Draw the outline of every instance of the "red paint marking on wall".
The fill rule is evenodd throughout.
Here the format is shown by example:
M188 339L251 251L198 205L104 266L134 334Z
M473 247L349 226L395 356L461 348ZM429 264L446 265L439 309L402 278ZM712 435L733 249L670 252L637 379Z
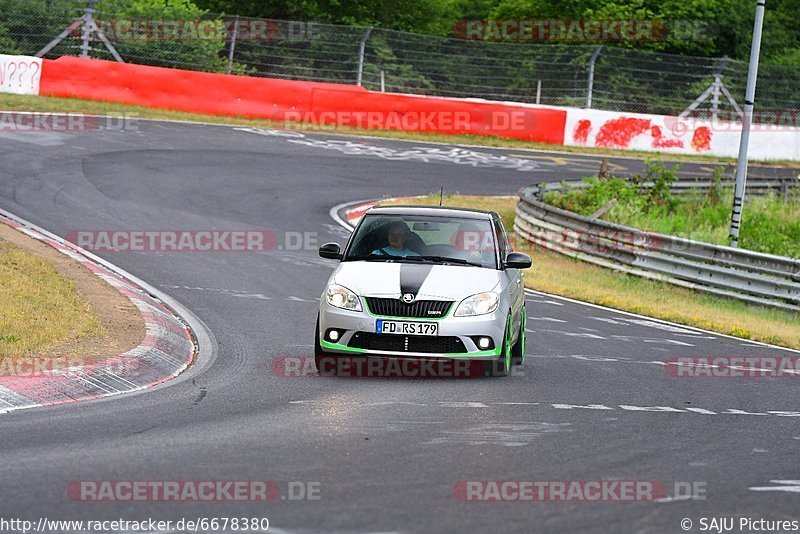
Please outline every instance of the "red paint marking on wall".
M652 144L652 148L683 148L684 146L683 141L676 139L669 139L663 138L661 139L655 139Z
M711 145L712 133L709 127L701 126L696 129L693 135L691 145L693 149L699 152L702 151L711 151Z
M625 117L609 120L603 125L598 133L595 143L596 147L619 148L628 148L632 140L636 137L646 132L650 129L651 124L650 120Z
M661 128L657 125L653 125L650 130L653 138L652 147L655 148L681 148L684 146L683 141L676 139L669 139L664 137Z
M573 134L573 138L575 142L585 145L588 141L588 137L591 131L592 124L590 120L584 119L578 122L574 130Z

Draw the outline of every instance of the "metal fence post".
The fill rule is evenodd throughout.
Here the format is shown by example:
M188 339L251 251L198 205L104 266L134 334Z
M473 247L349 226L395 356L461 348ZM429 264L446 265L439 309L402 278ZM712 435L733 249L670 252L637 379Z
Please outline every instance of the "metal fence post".
M363 65L364 61L365 51L365 46L373 27L368 27L360 43L359 50L359 57L356 86L362 86Z
M588 109L590 109L592 105L592 98L594 79L594 74L596 61L599 55L603 45L599 45L595 50L590 59L589 68L587 90L586 105L584 106Z
M718 118L720 98L723 86L722 78L724 69L728 61L728 57L723 57L717 63L715 70L715 80L713 85L711 110L712 120L716 123Z
M238 14L235 18L228 58L227 74L231 74L232 72L234 55L237 38L239 22L239 18Z
M89 57L90 46L89 43L92 27L93 14L95 11L94 6L97 0L88 0L87 4L84 10L82 29L82 43L80 47L81 51L80 57L85 58Z
M36 54L36 57L43 57L55 47L80 27L82 28L82 43L80 47L81 53L79 57L88 58L90 49L89 43L92 32L96 33L98 37L112 55L116 61L124 63L124 61L111 43L96 23L93 16L96 11L94 6L98 0L88 0L83 15L79 18L74 20L70 25Z
M717 122L719 109L719 99L721 91L720 89L721 85L721 76L718 71L715 75L715 80L713 85L711 109L711 113L712 119L716 125Z

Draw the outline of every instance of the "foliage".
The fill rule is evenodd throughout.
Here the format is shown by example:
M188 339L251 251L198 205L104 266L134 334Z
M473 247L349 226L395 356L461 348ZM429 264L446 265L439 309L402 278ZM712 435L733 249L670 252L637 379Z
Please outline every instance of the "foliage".
M115 41L114 45L121 56L132 62L145 64L215 72L225 72L228 63L220 53L225 47L226 41L221 21L208 20L206 23L213 26L218 37L211 39L206 38L165 40L155 39L132 39ZM95 8L99 11L97 18L101 25L105 13L109 14L115 19L127 18L140 20L159 21L171 20L182 21L199 21L205 18L207 11L201 9L189 0L100 0Z
M460 19L582 19L605 20L654 19L668 22L694 20L703 22L707 31L702 35L687 36L678 32L663 40L619 44L621 45L683 54L748 59L754 12L752 0L438 0L302 0L281 0L270 2L255 0L196 0L197 5L214 12L280 19L311 20L332 23L366 25L392 29L446 36L451 35L454 24ZM800 65L800 23L797 0L771 0L766 10L763 52L766 58L785 64Z
M75 18L74 5L59 3L53 5L49 2L38 1L22 2L18 0L0 0L0 48L0 53L9 54L22 54L33 55L46 45L48 41L60 33L66 26L65 22ZM49 36L44 40L39 36Z
M329 23L368 26L450 37L457 22L463 19L563 19L621 20L642 19L664 21L668 27L676 21L700 21L706 29L701 35L688 35L674 30L663 39L606 44L612 46L643 48L674 53L718 57L726 56L744 60L748 59L754 12L752 0L408 0L279 0L268 2L255 0L100 0L97 9L141 16L156 16L162 19L195 17L207 12L275 19L308 20ZM762 52L765 60L788 65L800 66L800 20L797 0L771 0L766 9ZM13 23L15 13L27 14L28 30L33 30L32 26L48 26L55 13L69 3L56 0L0 0L0 27ZM32 24L31 10L38 15ZM0 44L4 32L0 28ZM73 11L77 2L71 2Z
M626 45L668 52L717 57L725 56L746 60L749 54L755 4L749 0L572 0L561 2L550 0L502 0L491 13L491 17L505 19L511 18L602 19L610 20L653 19L669 22L683 20L696 20L706 23L707 35L696 35L688 38L684 35L677 35L662 41L645 41ZM786 63L792 59L800 60L796 55L800 52L800 20L797 16L798 7L797 0L774 0L767 4L765 20L762 52L765 58Z
M126 61L144 64L217 72L226 71L227 63L222 52L226 46L222 23L214 20L207 20L214 30L214 38L178 39L163 39L149 35L144 38L117 38L114 34L115 23L127 19L154 21L176 20L181 21L193 21L207 18L207 12L199 8L189 0L100 0L95 7L97 11L95 18L101 29L105 27L114 46ZM72 22L81 16L83 12L81 3L68 0L0 0L0 53L34 55L59 34ZM77 55L80 43L79 31L75 34L67 36L48 56ZM111 55L97 39L90 43L92 57L103 59L113 59Z
M275 19L308 20L330 23L382 27L391 29L438 35L447 35L460 15L459 3L454 0L304 0L300 2L293 0L279 0L271 2L265 2L258 0L196 0L198 5L213 12Z
M547 193L544 200L554 206L588 216L615 198L618 203L603 215L604 219L628 226L720 244L727 244L733 197L732 188L722 186L722 168L713 172L711 189L704 193L688 193L673 196L668 187L676 178L675 169L667 169L662 164L649 162L644 175L628 180L613 178L600 180L594 177L584 179L587 187ZM761 252L800 258L800 197L795 196L785 199L778 196L748 198L745 203L740 234L740 247ZM643 187L645 182L653 182L653 188Z
M674 210L677 202L671 191L671 185L677 178L677 166L669 169L659 161L646 160L644 175L636 175L628 179L614 177L602 179L595 177L588 177L583 180L589 186L582 188L565 188L560 192L550 192L545 195L545 201L560 208L585 215L590 215L613 200L618 201L613 211L622 206L635 213L647 213L654 209L669 214Z
M275 0L99 0L97 19L207 20L221 31L216 39L124 39L113 43L127 62L219 72L226 71L229 48L220 17L234 15L316 22L319 32L315 38L287 38L283 33L263 40L237 40L233 72L292 79L355 83L360 41L368 27L375 27L366 43L363 82L368 89L378 89L382 70L389 91L528 102L535 102L538 83L542 82L541 103L546 105L585 106L590 58L598 43L566 42L529 45L517 43L453 39L458 22L466 19L659 20L674 30L676 21L699 21L705 29L696 34L670 32L663 39L629 42L604 42L594 70L593 101L594 108L673 115L679 113L710 86L718 69L727 88L740 104L744 91L754 8L750 0L470 0ZM800 83L800 17L796 16L798 0L772 0L768 3L757 97L759 110L800 110L797 89ZM0 53L34 54L80 14L81 0L0 0ZM71 36L48 55L76 54L80 40ZM100 42L92 42L92 57L112 59Z

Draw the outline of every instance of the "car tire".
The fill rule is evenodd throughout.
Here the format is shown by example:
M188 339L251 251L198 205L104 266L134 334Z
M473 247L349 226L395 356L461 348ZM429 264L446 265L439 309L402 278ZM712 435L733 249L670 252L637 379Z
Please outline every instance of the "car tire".
M335 361L335 356L323 351L320 342L320 335L319 314L316 323L314 349L314 357L316 369L320 375L326 376L331 373L328 371L323 375L323 369L328 363L327 367L330 367L330 362Z
M522 365L525 359L526 341L526 311L523 305L521 324L519 333L517 340L512 348L512 365Z
M512 364L512 357L510 344L512 323L511 318L511 314L509 313L506 325L506 332L504 336L501 352L499 357L495 360L487 362L488 364L488 375L496 377L505 377L510 373Z

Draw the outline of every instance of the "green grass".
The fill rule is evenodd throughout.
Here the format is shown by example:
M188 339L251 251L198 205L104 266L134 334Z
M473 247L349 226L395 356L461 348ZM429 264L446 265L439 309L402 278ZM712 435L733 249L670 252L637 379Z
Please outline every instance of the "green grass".
M610 270L561 255L515 238L514 249L530 254L533 261L533 267L525 273L525 287L571 298L747 339L800 349L800 315L770 308L750 305L734 299L717 297L668 284ZM507 229L513 228L517 196L501 197L445 195L443 205L493 210L500 214ZM439 195L430 195L425 197L384 202L405 204L438 205Z
M24 250L4 240L0 240L0 356L22 356L42 352L65 341L105 335L100 319L77 291L74 282L61 276L51 262L36 257Z
M640 188L635 182L616 178L605 179L587 178L590 187L549 193L545 197L545 201L555 206L589 216L615 198L617 203L600 218L624 225L716 244L727 245L733 198L733 188L715 187L707 193L689 193L674 195L665 192L654 194ZM785 199L779 196L749 197L744 205L739 244L741 248L800 259L800 196L794 194Z
M258 127L280 129L290 129L303 132L321 131L334 134L380 137L428 142L469 145L504 148L533 149L558 152L630 157L636 157L678 162L682 161L711 163L716 162L733 163L735 159L710 156L692 155L660 155L649 152L587 147L571 147L519 140L485 136L463 135L452 135L384 130L373 130L345 127L326 127L322 129L312 124L294 123L248 118L243 116L235 117L199 114L98 101L63 98L16 95L0 93L0 109L5 110L49 112L80 113L96 115L115 115L128 114L140 118L212 123L213 124ZM800 162L786 161L759 162L760 165L776 165L796 167L800 168Z

